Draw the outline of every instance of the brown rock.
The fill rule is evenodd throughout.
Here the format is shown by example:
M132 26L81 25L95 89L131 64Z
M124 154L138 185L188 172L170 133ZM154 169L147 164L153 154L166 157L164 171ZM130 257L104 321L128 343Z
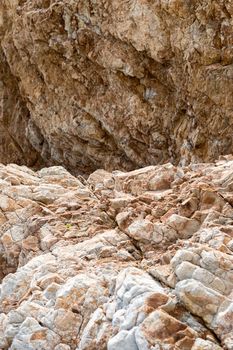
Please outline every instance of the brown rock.
M217 1L169 1L121 0L92 2L63 0L43 1L39 0L15 1L2 0L0 6L0 120L1 132L0 161L21 163L36 167L42 164L62 164L75 173L88 172L101 167L109 170L118 169L130 170L147 165L163 163L167 161L184 164L202 161L211 161L222 155L232 152L233 89L232 84L233 68L232 31L232 6L229 0ZM157 173L151 185L155 190L170 189L171 176L167 173L161 182Z

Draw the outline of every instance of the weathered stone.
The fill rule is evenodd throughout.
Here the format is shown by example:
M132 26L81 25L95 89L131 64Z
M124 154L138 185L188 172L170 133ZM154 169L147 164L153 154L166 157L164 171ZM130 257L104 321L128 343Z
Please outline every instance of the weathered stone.
M182 168L176 168L170 164L143 168L128 173L97 171L86 180L72 176L64 168L58 167L45 168L37 172L16 165L0 166L1 213L3 218L0 224L0 349L103 350L109 349L166 350L180 349L201 350L232 349L233 281L232 208L228 200L231 190L230 182L233 163L228 157L214 164L200 164ZM169 186L155 190L155 183L164 184L169 177ZM186 205L193 199L196 205ZM153 187L149 184L153 178Z
M213 161L217 156L232 152L232 71L232 6L229 0L182 1L178 0L153 2L143 0L87 1L54 0L48 1L35 0L19 1L2 0L0 7L0 119L1 131L0 162L16 162L34 166L42 164L62 164L74 172L89 172L100 167L111 170L116 169L132 170L140 166L161 164L167 161L183 164L202 161ZM151 190L169 190L172 177L168 171L165 177L155 173L150 183ZM204 200L211 200L209 195Z

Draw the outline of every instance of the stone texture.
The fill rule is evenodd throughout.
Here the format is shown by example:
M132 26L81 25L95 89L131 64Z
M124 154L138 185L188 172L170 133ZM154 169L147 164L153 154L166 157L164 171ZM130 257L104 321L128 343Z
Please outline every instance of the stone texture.
M232 153L233 93L232 82L233 44L233 7L230 0L188 0L153 1L145 0L109 0L105 1L83 0L32 0L16 1L2 0L0 6L0 63L1 135L0 160L4 162L16 162L35 166L43 158L44 164L61 164L75 173L90 172L97 168L130 170L152 164L160 164L169 160L174 164L186 164L190 162L213 161L218 155ZM169 173L162 183L156 185L164 189L169 183Z
M11 164L6 166L0 165L0 346L3 350L41 349L56 350L175 350L233 350L233 210L232 206L233 156L227 156L214 163L190 165L182 168L169 164L148 167L130 172L96 170L87 180L70 175L63 167L55 166L37 171Z

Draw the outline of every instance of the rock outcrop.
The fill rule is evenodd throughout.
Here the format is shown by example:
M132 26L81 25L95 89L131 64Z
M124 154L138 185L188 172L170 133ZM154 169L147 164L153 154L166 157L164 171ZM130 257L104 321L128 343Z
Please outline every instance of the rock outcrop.
M25 163L25 158L30 164L36 164L40 157L48 164L61 164L74 173L89 172L101 167L111 171L115 169L130 170L152 164L160 164L169 161L186 165L190 162L212 161L222 154L230 154L232 149L233 97L233 6L231 0L169 0L154 1L144 0L98 0L61 0L2 0L0 6L0 33L1 49L0 60L5 74L1 74L0 93L3 100L4 130L1 125L2 140L0 160Z
M5 350L41 349L48 350L188 350L233 350L233 190L233 157L227 156L215 163L190 165L182 168L167 164L160 166L152 166L129 172L98 170L89 176L88 180L73 177L62 167L45 168L37 172L15 165L0 166L0 268L1 274L0 297L0 349Z

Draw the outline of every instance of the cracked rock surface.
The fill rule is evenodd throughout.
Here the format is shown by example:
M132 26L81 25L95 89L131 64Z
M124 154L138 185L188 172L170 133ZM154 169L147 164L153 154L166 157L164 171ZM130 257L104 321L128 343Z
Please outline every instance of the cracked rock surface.
M11 164L0 167L0 349L5 350L98 350L233 350L233 344L233 169L233 156L226 156L214 163L177 167L169 163L159 166L152 166L129 172L97 170L86 179L70 175L64 168L56 166L35 172L27 168Z
M162 0L158 1L142 0L0 0L0 71L1 133L0 160L5 163L16 162L29 165L45 164L62 165L74 173L90 172L101 167L109 171L120 169L128 171L137 168L169 162L184 165L217 159L219 155L232 153L233 93L233 5L231 0Z

